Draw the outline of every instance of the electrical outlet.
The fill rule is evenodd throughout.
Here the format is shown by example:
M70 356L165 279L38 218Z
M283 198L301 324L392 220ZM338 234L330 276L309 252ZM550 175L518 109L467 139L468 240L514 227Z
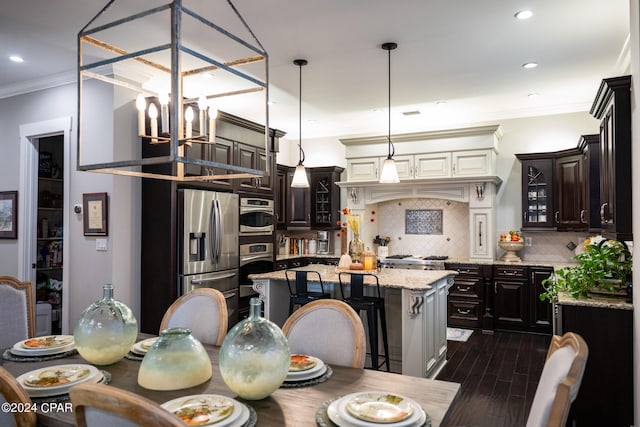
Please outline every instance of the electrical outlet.
M532 245L532 237L528 236L526 236L524 237L525 241L525 246L527 247L531 247Z

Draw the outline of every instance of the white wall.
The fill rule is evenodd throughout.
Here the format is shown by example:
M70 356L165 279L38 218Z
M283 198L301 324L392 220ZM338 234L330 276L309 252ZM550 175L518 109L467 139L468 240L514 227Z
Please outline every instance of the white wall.
M65 206L65 215L70 215L70 228L64 231L69 237L69 246L64 248L64 264L69 274L69 292L63 296L65 304L69 304L69 319L63 320L63 332L71 332L83 309L101 297L103 283L114 283L116 298L129 305L139 316L139 207L140 201L139 178L115 178L109 175L76 171L77 106L76 85L67 85L50 89L0 100L0 144L3 154L0 158L0 191L18 189L21 170L20 160L20 125L54 119L64 116L73 116L71 162L64 167L71 170L69 206ZM82 203L82 193L107 192L109 196L109 222L108 251L99 253L95 249L95 237L85 237L83 233L82 216L71 213L73 205ZM19 277L18 254L18 240L0 240L0 274L4 274ZM97 126L110 126L107 120L96 120ZM105 127L104 132L111 132ZM19 223L18 228L24 225Z

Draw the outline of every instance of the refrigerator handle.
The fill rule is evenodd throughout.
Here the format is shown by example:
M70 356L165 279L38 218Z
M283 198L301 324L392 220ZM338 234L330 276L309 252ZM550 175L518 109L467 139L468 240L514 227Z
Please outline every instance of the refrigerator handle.
M213 199L211 203L211 209L209 221L209 236L210 234L209 243L210 259L213 264L218 263L217 254L217 244L218 236L214 227L217 220L217 215L216 204L217 200Z
M200 285L200 284L213 282L229 278L236 276L236 273L225 273L227 274L216 275L218 276L199 279L195 279L191 280L192 285L193 284Z
M220 205L220 201L218 199L214 200L216 215L215 219L215 223L216 231L215 229L216 250L215 254L216 262L220 262L220 253L222 245L222 240L223 236L222 229L222 214Z

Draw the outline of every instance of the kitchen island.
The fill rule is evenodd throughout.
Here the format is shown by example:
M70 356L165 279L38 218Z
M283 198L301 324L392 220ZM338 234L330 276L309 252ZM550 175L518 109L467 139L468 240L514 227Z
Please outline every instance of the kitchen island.
M446 338L447 316L447 290L453 283L453 277L458 273L446 270L434 271L391 269L384 269L376 273L385 299L391 366L392 370L410 376L433 378L446 362L447 342ZM264 316L282 327L288 316L289 298L290 294L284 271L273 272L250 275L254 290L259 293L264 302ZM309 265L295 270L317 271L321 275L326 293L330 292L333 298L341 299L338 272L347 270L339 270L335 266L319 265ZM319 283L310 281L310 288L314 291L319 290ZM373 295L374 287L370 286L364 291ZM376 285L373 281L367 280L364 285Z

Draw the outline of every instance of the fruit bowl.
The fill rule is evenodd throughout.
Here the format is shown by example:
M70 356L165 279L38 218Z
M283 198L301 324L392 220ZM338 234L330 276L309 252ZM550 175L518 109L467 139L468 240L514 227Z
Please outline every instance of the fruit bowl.
M499 241L499 247L506 251L506 252L502 259L509 262L521 262L521 257L517 256L516 252L522 250L524 246L524 241Z

